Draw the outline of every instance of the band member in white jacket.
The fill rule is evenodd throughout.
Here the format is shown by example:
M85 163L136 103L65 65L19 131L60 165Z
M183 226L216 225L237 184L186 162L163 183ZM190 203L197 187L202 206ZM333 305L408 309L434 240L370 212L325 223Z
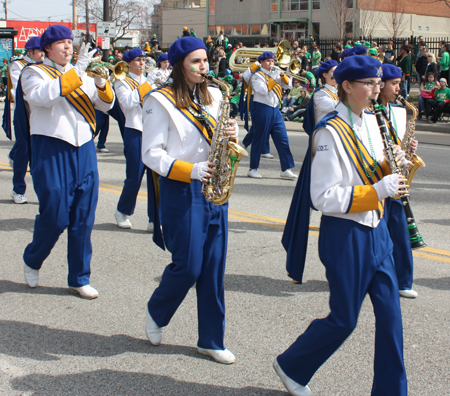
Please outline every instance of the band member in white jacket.
M89 78L85 72L92 59L93 52L88 53L88 46L82 45L76 66L71 65L73 33L68 27L54 24L43 33L40 44L47 57L42 64L30 65L23 70L20 80L23 90L23 97L29 106L30 116L31 150L32 155L31 172L35 191L39 201L39 213L36 217L32 242L26 248L24 254L24 277L30 287L38 287L39 271L63 231L67 228L68 236L68 260L69 270L68 279L69 291L87 299L97 298L98 292L89 284L90 274L90 263L92 255L91 234L93 228L98 195L99 183L95 145L92 137L95 130L95 109L107 112L114 104L114 92L102 77Z
M184 37L175 41L169 49L169 60L173 66L172 79L169 84L150 93L144 100L144 120L142 154L143 162L159 175L161 224L165 243L172 256L172 263L166 267L159 285L147 303L146 334L152 345L160 345L162 337L162 328L168 324L191 287L196 284L198 307L198 352L213 357L218 363L231 364L236 358L224 345L225 315L224 290L224 276L227 246L228 224L228 203L217 205L207 202L201 191L203 182L213 176L207 158L222 96L220 89L209 86L200 74L208 71L206 48L202 40L192 37ZM227 132L232 139L237 139L237 124L232 120Z

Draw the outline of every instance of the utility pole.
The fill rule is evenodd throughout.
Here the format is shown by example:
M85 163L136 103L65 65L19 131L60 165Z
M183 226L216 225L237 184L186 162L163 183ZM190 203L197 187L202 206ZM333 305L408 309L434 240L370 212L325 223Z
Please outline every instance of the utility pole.
M90 30L89 13L89 0L85 0L86 18L86 37L87 43L91 44L90 43L91 38L90 34Z
M7 14L7 0L5 0L4 4L5 14L5 21L9 20L8 19Z
M72 0L73 12L72 19L73 17L72 24L72 30L77 30L77 13L76 4L76 0Z
M107 22L111 22L110 7L110 0L104 0L103 7L103 21ZM109 53L109 49L103 49L103 61L106 62L108 61Z

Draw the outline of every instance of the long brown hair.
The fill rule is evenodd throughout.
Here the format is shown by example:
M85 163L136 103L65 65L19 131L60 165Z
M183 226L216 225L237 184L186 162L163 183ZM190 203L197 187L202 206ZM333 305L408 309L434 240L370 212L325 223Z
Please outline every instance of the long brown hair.
M172 88L173 88L175 100L175 106L178 108L183 108L187 107L188 103L193 101L191 97L192 93L187 83L187 79L183 65L185 57L184 57L174 63L171 75L173 81ZM212 105L213 99L208 89L208 84L206 79L205 81L197 85L197 89L201 100L204 105Z

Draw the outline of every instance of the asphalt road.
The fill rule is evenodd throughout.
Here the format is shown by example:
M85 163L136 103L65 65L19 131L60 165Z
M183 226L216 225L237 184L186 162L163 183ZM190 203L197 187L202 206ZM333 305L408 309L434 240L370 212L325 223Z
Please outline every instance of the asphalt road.
M262 160L259 171L265 178L257 180L246 177L249 159L245 158L241 163L230 203L229 244L225 282L227 314L226 345L237 357L236 363L228 366L218 364L196 352L197 331L195 290L191 290L170 324L164 329L162 346L152 347L146 339L144 331L146 302L157 285L164 268L170 261L170 254L155 246L146 230L146 186L142 186L135 213L131 218L133 230L121 230L115 224L113 216L125 175L121 138L116 125L112 125L107 144L110 154L99 154L100 196L92 238L94 247L91 284L99 290L99 299L87 301L69 294L67 287L67 240L65 232L42 267L39 288L31 289L24 283L22 253L32 237L34 218L38 211L38 203L32 187L31 176L27 176L29 205L15 205L10 198L12 173L5 160L12 143L0 137L0 395L158 395L279 396L287 394L271 366L273 359L290 345L314 318L326 316L328 312L328 288L323 268L317 256L317 231L311 231L304 285L295 285L286 277L284 253L280 241L295 182L279 179L279 160ZM450 396L450 242L450 179L448 175L450 135L417 132L421 143L419 153L428 165L417 173L411 189L413 210L428 248L415 253L415 288L420 294L416 300L401 300L404 324L405 360L407 369L410 395ZM373 371L374 318L370 300L365 299L357 328L350 338L320 369L309 384L315 395L329 396L342 395L357 396L370 394ZM288 123L289 135L298 173L308 140L297 123ZM319 215L313 213L312 226L319 226Z

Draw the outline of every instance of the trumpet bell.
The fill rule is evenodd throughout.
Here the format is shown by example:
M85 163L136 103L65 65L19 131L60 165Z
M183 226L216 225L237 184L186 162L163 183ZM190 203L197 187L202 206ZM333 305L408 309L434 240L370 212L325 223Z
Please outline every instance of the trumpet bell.
M301 70L301 63L299 60L295 59L289 63L289 71L294 74L298 74Z
M108 68L112 70L114 78L119 81L121 81L127 78L130 69L128 63L124 61L119 61L115 66L111 65Z
M288 40L283 40L279 45L277 48L276 55L275 55L277 62L281 63L282 64L289 64L291 59L291 55L292 49L291 45Z

